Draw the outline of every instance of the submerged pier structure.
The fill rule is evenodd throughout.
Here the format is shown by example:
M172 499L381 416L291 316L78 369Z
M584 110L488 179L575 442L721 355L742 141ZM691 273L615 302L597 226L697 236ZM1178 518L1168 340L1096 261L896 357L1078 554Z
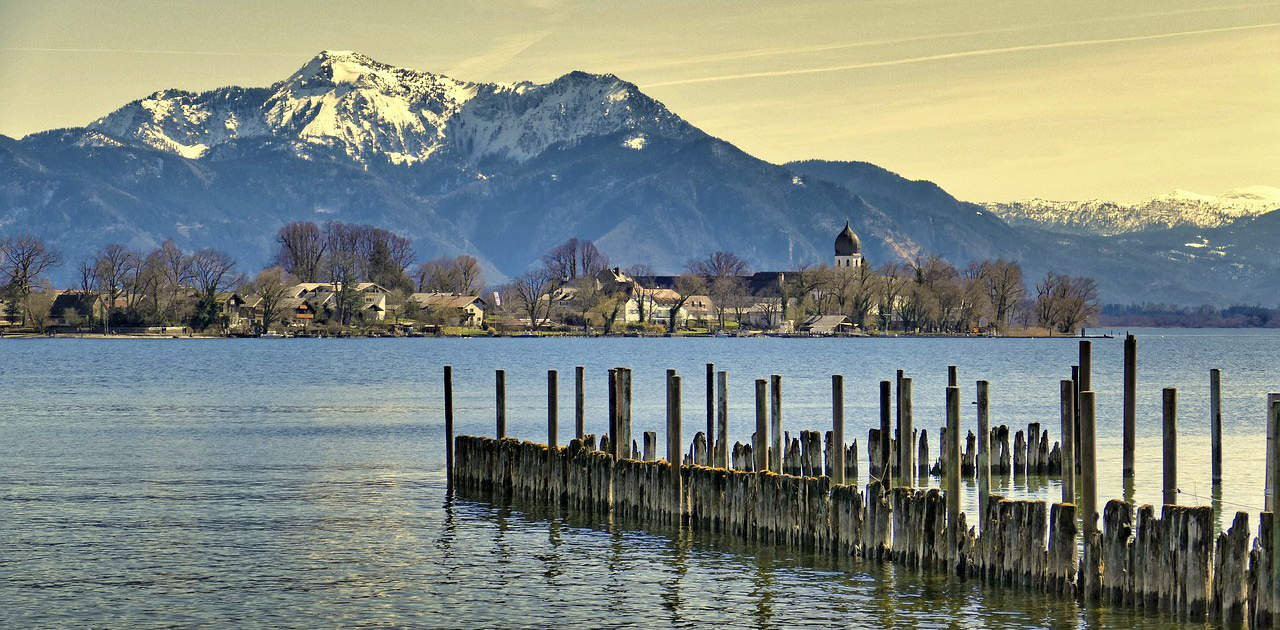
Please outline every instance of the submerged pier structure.
M681 444L681 376L667 370L666 455L660 459L656 432L643 433L643 447L631 438L631 372L621 367L609 371L609 435L585 434L582 407L582 369L577 370L575 437L565 446L556 446L557 407L554 371L548 375L548 442L523 441L505 436L504 375L498 374L497 437L453 436L452 369L445 367L445 403L450 487L464 495L499 501L518 500L571 510L603 522L622 520L646 526L687 528L736 538L948 574L1003 587L1026 589L1081 601L1174 615L1181 619L1265 628L1280 625L1280 532L1269 510L1257 514L1257 535L1250 530L1250 514L1238 511L1229 528L1216 533L1212 507L1177 505L1176 438L1177 394L1164 390L1163 505L1158 508L1114 499L1099 508L1096 495L1095 394L1089 388L1091 348L1082 340L1080 366L1061 385L1061 440L1051 445L1048 430L1037 423L1015 430L1011 448L1008 426L988 427L989 383L977 381L977 436L968 431L961 447L960 399L954 369L950 373L944 426L938 432L939 458L930 466L927 431L912 428L911 379L898 372L897 383L881 382L881 425L868 431L866 483L859 483L857 439L844 442L844 377L833 375L831 429L783 432L780 377L756 381L756 430L749 443L727 443L725 372L706 366L707 432L698 431L687 450ZM1016 500L989 493L991 476L1058 475L1063 481L1062 501ZM1280 395L1268 398L1267 507L1280 501L1273 438L1280 434ZM1135 341L1125 341L1125 478L1132 476L1132 412ZM961 505L960 479L974 477L978 490L977 523L969 523ZM1220 372L1212 371L1212 423L1220 423ZM925 475L940 475L942 488L920 488ZM1214 430L1212 449L1218 462L1221 432ZM1213 482L1220 484L1220 468L1215 464Z

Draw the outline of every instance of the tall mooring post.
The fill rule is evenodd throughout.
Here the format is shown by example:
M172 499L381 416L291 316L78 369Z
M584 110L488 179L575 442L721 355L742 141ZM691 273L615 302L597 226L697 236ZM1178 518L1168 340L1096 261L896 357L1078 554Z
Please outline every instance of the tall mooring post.
M956 549L956 537L964 534L958 529L960 510L960 440L959 387L950 385L946 390L946 407L947 435L945 442L946 453L944 459L945 488L948 530L951 535L949 549L952 554Z
M681 468L682 464L681 423L681 378L675 374L675 370L669 370L667 380L667 459L670 469L672 492L673 510L677 517L683 513L682 498L683 497Z
M1163 441L1162 456L1163 467L1162 486L1162 502L1166 505L1173 505L1177 503L1177 433L1176 429L1177 407L1177 388L1164 388L1162 392Z
M1280 394L1273 393L1268 395L1268 435L1280 435ZM1280 590L1280 564L1280 528L1274 522L1271 529L1272 539L1272 549L1273 585ZM1267 479L1280 479L1280 462L1273 456L1269 456L1267 460ZM1280 484L1272 484L1268 490L1267 501L1268 505L1280 505Z
M1096 456L1095 407L1096 402L1094 392L1090 391L1081 391L1078 398L1081 404L1079 411L1080 423L1080 454L1081 458L1079 487L1081 516L1084 525L1083 530L1088 535L1097 534Z
M720 371L717 375L717 413L716 442L716 460L715 465L720 468L728 468L728 452L729 448L727 430L728 419L727 388L727 371Z
M495 373L496 423L496 438L501 439L506 437L505 370L499 368Z
M575 371L575 438L582 439L585 434L585 370L584 366L576 366Z
M1220 486L1222 474L1222 423L1221 400L1221 373L1220 369L1215 368L1210 370L1210 412L1211 434L1211 482L1213 486Z
M771 446L769 466L770 470L776 473L782 473L782 457L783 453L782 436L782 383L780 375L775 374L770 377L770 440Z
M558 444L558 374L556 370L548 370L547 377L547 395L548 399L547 406L548 446L553 449L557 448Z
M1272 423L1268 421L1267 428L1265 459L1266 463L1264 507L1266 511L1274 511L1276 506L1280 506L1280 501L1273 502L1273 494L1280 490L1280 484L1275 482L1280 476L1276 472L1278 460L1275 443L1280 431L1275 428ZM1266 407L1269 418L1277 402L1280 402L1280 393L1270 393L1267 397ZM1280 530L1277 526L1275 530Z
M1122 477L1132 479L1135 475L1136 408L1137 360L1137 341L1134 335L1128 334L1124 342L1123 375L1123 408Z
M948 368L948 387L958 387L958 368L954 365L950 365Z
M831 458L830 466L832 470L832 483L845 484L845 453L844 430L844 388L843 375L832 375L832 435Z
M901 410L901 417L899 423L899 434L902 436L899 443L899 456L900 476L903 486L910 487L914 486L915 465L914 438L912 402L912 382L910 378L904 377L901 381L901 386L898 403Z
M753 443L754 470L763 471L768 469L768 422L767 393L768 381L764 379L756 379L755 384L756 412L756 431Z
M607 452L612 455L617 456L617 450L616 446L618 439L618 417L619 413L618 400L617 368L612 368L608 370L608 435L610 442ZM602 443L601 450L605 450Z
M446 451L446 475L447 487L451 488L453 484L454 460L454 440L453 436L454 424L452 366L446 365L443 370L444 390L444 416Z
M1076 395L1073 381L1066 379L1060 381L1060 415L1061 451L1062 457L1061 464L1062 502L1076 504L1075 476L1076 471L1075 430L1075 421L1076 413L1075 409Z
M619 458L633 458L631 405L632 401L632 372L630 368L619 368L618 372L619 390L619 415L618 419L619 431Z
M989 439L990 435L989 416L989 383L985 380L978 380L976 384L976 398L978 433L977 457L975 473L978 489L979 508L978 519L984 532L987 526L985 521L990 493L990 450Z
M892 423L891 399L892 393L890 381L880 381L880 436L878 457L880 476L884 482L886 488L891 486L893 476L890 455Z
M704 462L696 462L710 467L714 465L715 455L715 416L716 412L715 389L715 371L713 363L706 363L706 370L706 433L707 447Z

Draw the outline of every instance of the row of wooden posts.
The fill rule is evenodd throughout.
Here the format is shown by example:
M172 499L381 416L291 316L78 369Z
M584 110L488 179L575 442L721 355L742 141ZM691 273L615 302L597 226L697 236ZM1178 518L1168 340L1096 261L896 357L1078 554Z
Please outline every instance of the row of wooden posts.
M977 381L977 450L974 465L979 501L978 512L985 536L966 535L961 507L960 397L955 366L949 367L940 465L943 491L913 491L917 469L912 435L911 379L898 370L896 382L880 382L880 425L869 441L872 474L865 507L854 508L836 499L847 491L862 506L857 486L846 486L850 451L844 439L843 376L832 376L832 421L822 465L786 465L792 449L783 447L781 376L756 380L756 430L749 445L734 444L737 465L730 469L727 429L727 374L707 364L707 433L699 432L687 457L681 446L681 377L672 369L667 372L667 461L644 461L656 456L656 434L647 432L642 456L631 437L631 369L609 370L609 430L595 450L595 436L585 432L583 367L575 373L575 438L568 449L558 447L557 373L548 372L548 444L534 445L550 468L541 472L512 469L519 457L501 455L506 436L505 372L496 371L497 439L458 437L457 444L472 449L464 472L455 468L451 368L445 366L445 415L449 482L453 485L455 470L466 476L464 485L507 490L531 482L530 493L566 503L618 492L618 470L610 465L607 484L599 474L590 490L567 483L579 466L603 465L583 454L595 453L619 465L657 465L662 468L626 468L631 489L653 496L656 482L669 497L656 512L664 520L695 522L694 504L718 514L725 506L708 507L705 488L684 486L704 470L751 474L808 473L830 485L816 494L806 485L794 490L816 502L817 521L791 525L840 531L841 512L861 523L894 520L893 541L871 539L876 549L920 538L915 520L896 522L915 509L948 541L930 553L947 562L972 562L969 569L948 565L961 574L1008 574L991 563L1030 562L1025 579L1050 590L1096 594L1110 601L1144 606L1150 597L1195 618L1206 614L1268 625L1280 606L1280 579L1273 579L1273 567L1280 567L1280 528L1270 528L1270 512L1263 513L1253 549L1248 549L1247 514L1239 513L1231 531L1220 534L1214 555L1210 508L1177 509L1176 432L1176 389L1163 390L1164 462L1162 480L1163 518L1155 519L1151 507L1140 508L1135 528L1130 504L1110 501L1103 515L1107 530L1099 530L1096 490L1096 398L1091 386L1091 342L1080 342L1080 363L1061 385L1059 464L1062 477L1062 502L1053 506L1049 521L1051 549L1044 551L1044 503L1010 501L990 494L991 446L989 383ZM1124 345L1124 477L1133 477L1136 370L1136 339L1128 335ZM1215 486L1221 479L1221 374L1211 371L1212 472ZM1274 435L1280 435L1280 395L1268 397L1267 509L1276 501ZM1081 566L1078 574L1050 561L1064 558L1062 537L1070 535L1073 565L1077 498L1083 529ZM1031 535L1030 557L1020 559L1000 557L996 532L1014 542ZM1012 532L1009 520L1027 519L1041 530ZM817 432L803 432L801 444L818 443ZM799 536L817 546L828 534ZM775 501L798 502L774 492ZM934 500L940 501L936 515L928 511ZM753 515L770 510L754 503ZM726 501L722 479L717 500ZM668 470L660 481L652 476L660 469ZM921 565L918 547L910 563ZM905 491L888 506L891 493ZM643 509L631 515L646 519ZM1056 557L1052 540L1059 540Z

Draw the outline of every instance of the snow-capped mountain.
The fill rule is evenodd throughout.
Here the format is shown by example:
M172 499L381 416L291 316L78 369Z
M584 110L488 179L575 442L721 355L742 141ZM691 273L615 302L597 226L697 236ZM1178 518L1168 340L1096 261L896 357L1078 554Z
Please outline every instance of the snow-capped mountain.
M1209 228L1222 226L1241 218L1257 216L1280 208L1280 189L1266 186L1254 186L1232 190L1217 196L1178 190L1137 203L1127 204L1101 200L1075 201L1055 201L1036 199L1008 202L990 202L981 204L988 210L1014 225L1031 225L1068 233L1114 235L1151 229L1190 226Z
M519 83L510 84L472 83L437 74L390 66L353 51L323 51L286 79L265 88L231 87L196 93L178 90L163 90L124 106L87 126L113 137L191 159L216 159L237 154L219 149L245 139L274 140L305 158L336 151L358 161L386 160L399 165L444 157L470 164L494 158L523 162L559 143L572 143L586 137L630 131L629 146L641 149L649 136L681 137L700 133L662 105L615 76L573 72L547 84Z

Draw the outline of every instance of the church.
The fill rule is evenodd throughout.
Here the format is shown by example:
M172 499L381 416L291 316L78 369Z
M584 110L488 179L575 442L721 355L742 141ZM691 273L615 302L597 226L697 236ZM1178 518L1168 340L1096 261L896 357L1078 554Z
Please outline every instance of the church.
M858 268L864 264L862 256L860 239L852 230L847 220L843 229L837 236L834 245L835 254L834 267L839 268Z

